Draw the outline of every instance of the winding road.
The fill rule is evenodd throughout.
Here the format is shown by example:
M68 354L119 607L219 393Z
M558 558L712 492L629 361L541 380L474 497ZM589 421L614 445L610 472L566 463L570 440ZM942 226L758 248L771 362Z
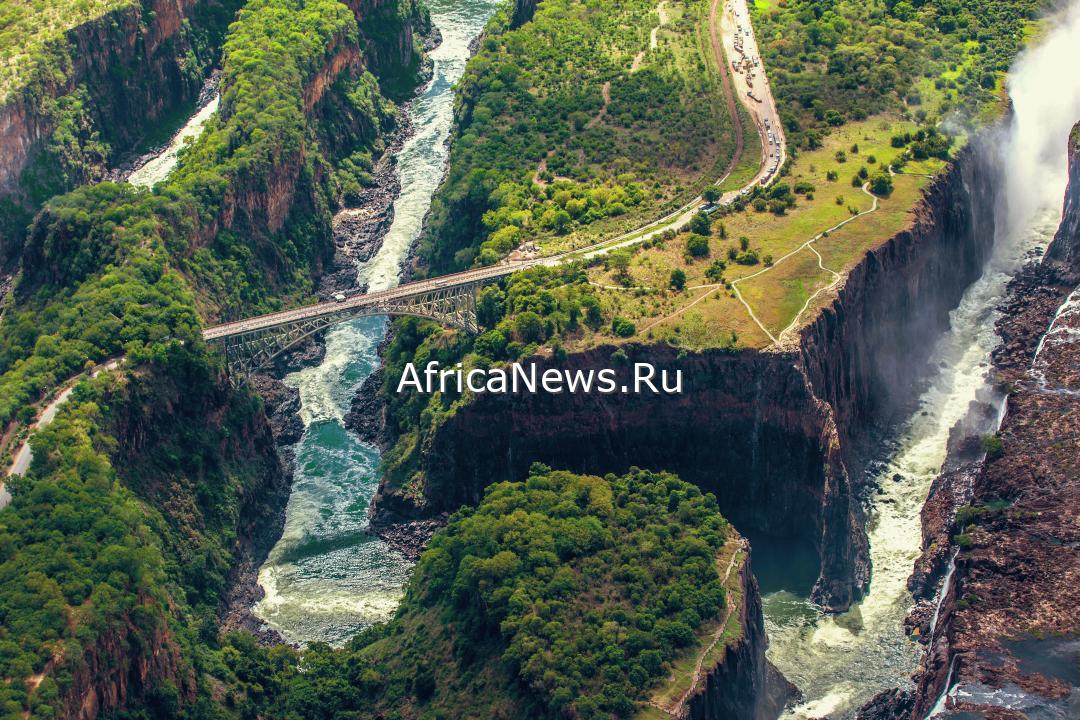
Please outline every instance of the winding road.
M52 401L42 409L32 427L30 435L51 423L55 418L61 407L69 398L78 381L86 377L86 373L81 373L60 385L60 391ZM8 476L25 474L33 458L28 436L16 450L13 455L13 461L6 474ZM90 377L96 377L101 373L115 369L123 360L113 358L93 368L90 372ZM0 508L4 507L10 502L11 496L0 481Z

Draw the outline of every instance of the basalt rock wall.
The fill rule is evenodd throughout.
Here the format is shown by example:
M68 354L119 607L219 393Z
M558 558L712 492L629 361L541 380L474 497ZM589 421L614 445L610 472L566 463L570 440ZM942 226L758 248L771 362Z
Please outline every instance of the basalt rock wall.
M770 720L777 718L788 699L792 688L768 662L765 656L767 644L760 595L748 556L741 569L740 577L743 596L739 610L739 622L742 629L740 637L726 646L723 653L713 667L705 672L702 684L687 702L688 720Z
M913 402L935 339L948 325L948 313L957 306L966 288L978 278L993 246L995 192L986 155L969 146L947 170L931 182L914 211L910 226L868 253L848 275L833 301L801 332L800 355L811 387L833 412L845 460L852 471L859 471L862 446Z
M1068 281L1080 279L1080 123L1074 126L1070 135L1068 152L1069 164L1069 180L1064 200L1062 221L1046 255L1048 263L1054 265Z
M623 362L614 347L602 347L569 356L561 367L570 372L615 366L631 373L633 363L648 363L670 374L681 371L685 383L681 394L587 393L478 395L428 436L423 452L424 494L418 499L384 485L375 501L378 515L413 519L435 515L479 500L486 485L498 479L522 479L533 461L588 474L620 473L633 466L668 470L716 495L723 512L735 526L810 543L825 557L843 556L850 562L849 547L864 547L860 517L855 508L829 416L809 390L794 353L748 351L687 353L663 344L622 346ZM842 607L852 599L851 568L830 561L822 571L821 595L824 601ZM538 373L555 364L549 359L538 359Z

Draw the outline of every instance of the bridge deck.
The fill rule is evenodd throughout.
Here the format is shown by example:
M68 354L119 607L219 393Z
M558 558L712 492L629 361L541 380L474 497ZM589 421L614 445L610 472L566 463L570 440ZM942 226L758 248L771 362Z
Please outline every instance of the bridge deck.
M303 320L341 313L351 309L361 308L388 300L410 297L428 292L468 285L503 276L544 263L551 258L538 258L527 260L510 261L496 265L403 284L386 290L352 296L343 301L329 301L223 324L205 329L203 333L204 340L215 340L260 331Z

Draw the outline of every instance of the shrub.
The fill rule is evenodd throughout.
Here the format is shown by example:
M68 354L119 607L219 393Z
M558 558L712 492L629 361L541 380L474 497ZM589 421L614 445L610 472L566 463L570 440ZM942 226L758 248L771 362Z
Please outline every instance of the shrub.
M736 263L742 265L755 265L760 261L756 250L749 250L738 254L735 260Z
M685 245L686 253L692 257L698 258L707 257L710 252L709 237L696 233L692 233L686 237Z
M988 458L992 459L998 457L1004 453L1004 446L1000 437L995 434L989 434L982 437L982 447Z
M517 315L514 320L514 332L518 340L523 343L540 342L544 339L544 323L538 314L532 311L525 311Z
M672 271L670 277L670 286L677 291L681 291L684 289L686 282L686 275L684 271L677 268Z
M705 212L697 212L691 219L689 223L689 228L692 233L708 236L711 232L711 224L710 217Z
M893 182L891 176L884 172L875 175L871 182L871 191L876 195L884 197L889 195L893 189Z
M633 336L636 332L636 327L634 323L622 317L615 317L612 322L612 331L615 336L624 338Z

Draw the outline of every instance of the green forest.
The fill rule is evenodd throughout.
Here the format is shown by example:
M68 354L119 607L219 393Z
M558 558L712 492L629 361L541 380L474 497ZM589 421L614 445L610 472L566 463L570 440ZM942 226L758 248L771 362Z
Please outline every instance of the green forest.
M1042 0L957 0L951 3L864 2L791 0L754 5L754 20L772 87L795 154L801 149L815 149L832 129L879 112L899 109L927 127L915 136L893 138L893 146L918 158L947 156L952 141L934 126L946 116L974 123L985 108L999 108L1001 80ZM648 181L635 181L619 188L592 187L598 181L590 175L547 183L533 174L535 154L564 136L569 144L584 142L592 129L560 128L537 127L536 122L554 122L559 113L532 113L530 122L517 122L517 103L508 102L504 69L520 51L548 58L562 45L548 41L538 50L531 43L554 34L544 32L543 2L535 20L511 31L505 16L493 19L487 40L471 62L461 93L449 176L436 195L429 229L421 243L421 257L430 272L492 262L535 237L577 232L595 219L596 196L617 199L619 208L657 206ZM474 337L415 319L399 319L384 357L390 377L398 377L405 362L482 365L526 358L545 344L557 353L587 332L614 339L635 335L635 324L604 307L599 289L589 286L582 268L570 267L553 274L545 270L522 273L482 292L477 303L481 333ZM425 439L467 399L451 393L426 396L399 394L388 384L382 388L393 447L383 460L390 485L418 493L424 481L418 464ZM723 212L752 207L781 214L793 196L789 185L782 182L768 192L758 189ZM630 251L618 251L603 260L605 267L627 266ZM570 4L547 5L552 17L567 22ZM765 260L743 251L728 260L750 264ZM891 181L879 173L873 187L885 194ZM690 3L682 19L705 23ZM536 91L518 102L525 108L535 107ZM492 82L499 92L480 89ZM714 276L722 279L722 259Z
M484 41L468 65L458 91L449 175L435 197L429 228L421 242L421 257L431 274L494 262L525 241L626 230L635 222L652 218L726 167L735 146L705 30L709 4L701 0L681 2L668 10L674 17L661 34L657 49L648 52L650 30L659 23L654 0L609 1L543 0L530 21L514 28L510 6L500 10L485 30Z
M715 561L730 532L712 497L671 475L633 469L626 476L584 477L535 464L524 482L493 484L476 507L461 508L432 540L416 568L403 603L392 621L358 636L340 652L316 643L300 654L286 647L262 648L243 635L227 637L220 656L236 691L235 703L241 715L316 720L344 717L422 718L604 718L632 716L648 689L669 672L671 660L695 641L694 629L721 614L727 601Z
M125 156L165 137L159 137L162 128L170 129L184 117L214 65L229 24L242 4L241 0L201 1L188 8L186 21L168 37L154 42L155 33L170 32L167 17L160 31L153 24L157 18L151 4L124 0L35 0L31 2L6 2L0 5L0 105L15 134L24 123L42 134L27 149L26 163L13 184L0 191L0 268L16 260L32 217L48 198L82 184L98 181ZM88 62L81 49L89 43L102 46L96 61ZM148 94L160 102L145 102Z
M977 123L983 108L998 99L1004 74L1020 48L1030 21L1049 3L1045 0L948 0L941 2L894 0L789 0L785 2L752 3L756 33L789 140L798 146L811 149L820 145L820 138L833 127L889 109L902 109L918 120L951 118L958 125Z

